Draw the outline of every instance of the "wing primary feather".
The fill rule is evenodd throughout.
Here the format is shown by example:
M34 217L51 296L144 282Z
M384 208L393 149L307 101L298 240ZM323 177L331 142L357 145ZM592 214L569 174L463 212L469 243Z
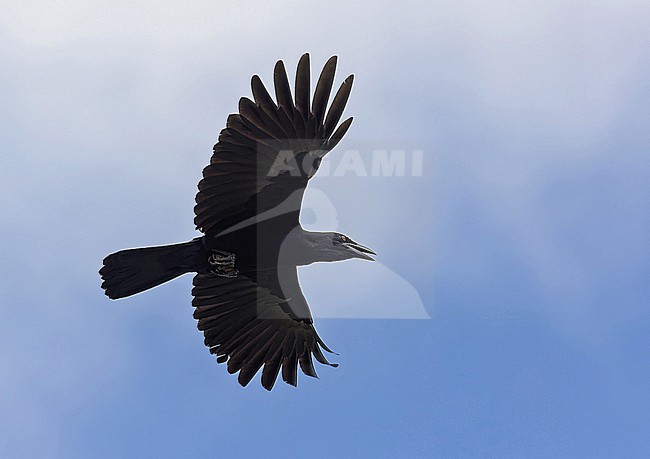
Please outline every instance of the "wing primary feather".
M239 379L240 384L244 386L248 383L261 367L264 363L264 359L269 349L273 344L273 340L277 331L273 331L270 337L268 333L259 339L259 343L251 350L246 352L246 356L244 360L244 364L240 370Z
M297 386L297 357L294 348L291 354L287 356L283 359L282 370L282 376L284 381L290 385Z
M337 56L332 56L325 64L318 80L316 87L312 104L312 112L316 119L318 125L322 124L331 90L333 85L337 62Z
M262 343L260 350L250 357L247 356L241 369L238 378L239 383L243 386L246 386L263 365L263 359L269 346L271 345L271 342L267 340Z
M295 346L295 332L293 329L289 329L282 348L282 353L283 357L282 362L282 377L285 382L294 386L297 386L297 358Z
M299 358L299 363L302 370L304 374L308 376L318 378L318 376L314 368L310 350L306 348L302 355Z
M262 374L262 378L261 382L263 387L267 390L270 391L273 387L277 378L282 362L281 355L282 357L282 343L281 341L275 350L274 350L273 354L268 356ZM270 348L269 352L272 350Z
M337 353L333 351L329 348L315 331L315 329L314 328L314 332L317 343L325 350L330 353L335 355L339 355Z
M247 366L241 369L239 373L238 380L239 384L243 387L247 386L248 384L259 370L263 364L259 363L260 364Z
M327 149L330 150L334 148L338 144L349 128L353 121L353 117L351 117L342 122L341 124L335 131L327 143Z
M335 367L339 366L337 365L339 364L330 363L327 359L323 354L318 344L314 346L314 348L313 352L314 356L319 363Z
M297 110L302 114L303 119L307 119L309 117L310 93L310 58L308 53L304 53L300 59L297 68L295 82L295 101Z
M255 103L261 106L270 115L277 109L277 105L273 100L267 90L265 86L258 75L254 75L251 80L251 86L253 94L255 101Z
M277 105L282 108L287 114L292 116L294 105L291 90L283 60L279 60L276 64L274 70L274 86L276 95Z
M350 95L353 82L354 76L350 75L343 83L337 92L329 109L324 124L324 137L329 139L342 115Z

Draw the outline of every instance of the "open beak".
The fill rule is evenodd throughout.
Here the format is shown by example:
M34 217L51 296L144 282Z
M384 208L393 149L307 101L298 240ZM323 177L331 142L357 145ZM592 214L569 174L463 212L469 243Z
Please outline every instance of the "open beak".
M361 245L355 242L348 242L343 245L353 250L356 258L359 258L371 261L375 260L369 255L378 255L374 251L367 247Z

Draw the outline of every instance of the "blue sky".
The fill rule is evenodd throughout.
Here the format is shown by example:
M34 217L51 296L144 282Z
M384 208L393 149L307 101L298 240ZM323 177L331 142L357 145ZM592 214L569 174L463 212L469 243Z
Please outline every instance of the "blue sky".
M0 18L0 149L0 229L0 456L25 458L204 457L430 457L441 458L516 457L648 457L650 451L649 351L650 195L648 50L650 7L642 1L542 2L377 2L372 8L336 2L281 2L229 4L214 2L97 2L65 0L57 3L7 2ZM281 383L269 394L256 382L243 389L209 356L191 315L189 275L127 300L112 302L103 296L97 271L104 255L121 248L179 242L195 237L192 208L197 182L219 131L256 72L269 83L276 59L283 59L291 73L303 52L311 52L314 73L332 53L341 56L337 81L354 72L355 84L347 111L356 121L332 157L354 148L423 149L423 177L317 177L307 198L313 201L312 228L340 230L380 253L378 263L352 262L308 267L300 273L306 295L317 314L319 334L338 354L338 369L318 367L320 379L300 378L297 390Z

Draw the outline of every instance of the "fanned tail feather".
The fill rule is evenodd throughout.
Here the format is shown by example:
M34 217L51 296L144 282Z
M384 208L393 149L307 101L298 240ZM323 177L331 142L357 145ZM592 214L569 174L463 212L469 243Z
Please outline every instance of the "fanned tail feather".
M186 243L162 246L122 250L107 256L103 262L103 266L99 272L103 280L102 287L109 298L116 299L133 295L149 289L175 278L185 273L199 270L208 261L200 240L194 240Z

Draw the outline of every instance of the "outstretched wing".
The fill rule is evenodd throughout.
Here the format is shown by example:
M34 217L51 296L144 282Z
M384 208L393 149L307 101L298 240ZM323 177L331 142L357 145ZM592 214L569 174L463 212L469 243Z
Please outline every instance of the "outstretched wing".
M352 118L346 120L337 127L351 91L353 76L348 77L337 92L326 116L326 110L333 83L337 61L336 55L329 59L323 68L310 107L310 71L309 54L303 54L297 66L294 101L283 62L278 60L274 72L274 84L277 102L273 100L257 75L252 77L252 89L254 101L244 97L239 100L239 113L228 116L226 128L221 131L209 165L203 171L203 179L199 182L195 210L195 226L205 234L216 234L261 213L282 206L282 213L289 213L297 226L304 188L319 166L321 158L339 142L350 126Z
M204 333L205 343L216 356L218 364L227 362L227 370L232 374L239 372L238 382L245 387L263 366L261 382L264 389L271 390L281 369L283 379L287 384L297 385L297 369L299 365L305 375L317 377L312 360L312 355L321 363L333 366L323 355L321 348L331 353L314 329L307 305L298 282L296 268L292 267L278 274L276 270L255 274L256 280L242 275L235 278L220 277L198 273L194 278L193 296L194 316L198 321L198 328Z

